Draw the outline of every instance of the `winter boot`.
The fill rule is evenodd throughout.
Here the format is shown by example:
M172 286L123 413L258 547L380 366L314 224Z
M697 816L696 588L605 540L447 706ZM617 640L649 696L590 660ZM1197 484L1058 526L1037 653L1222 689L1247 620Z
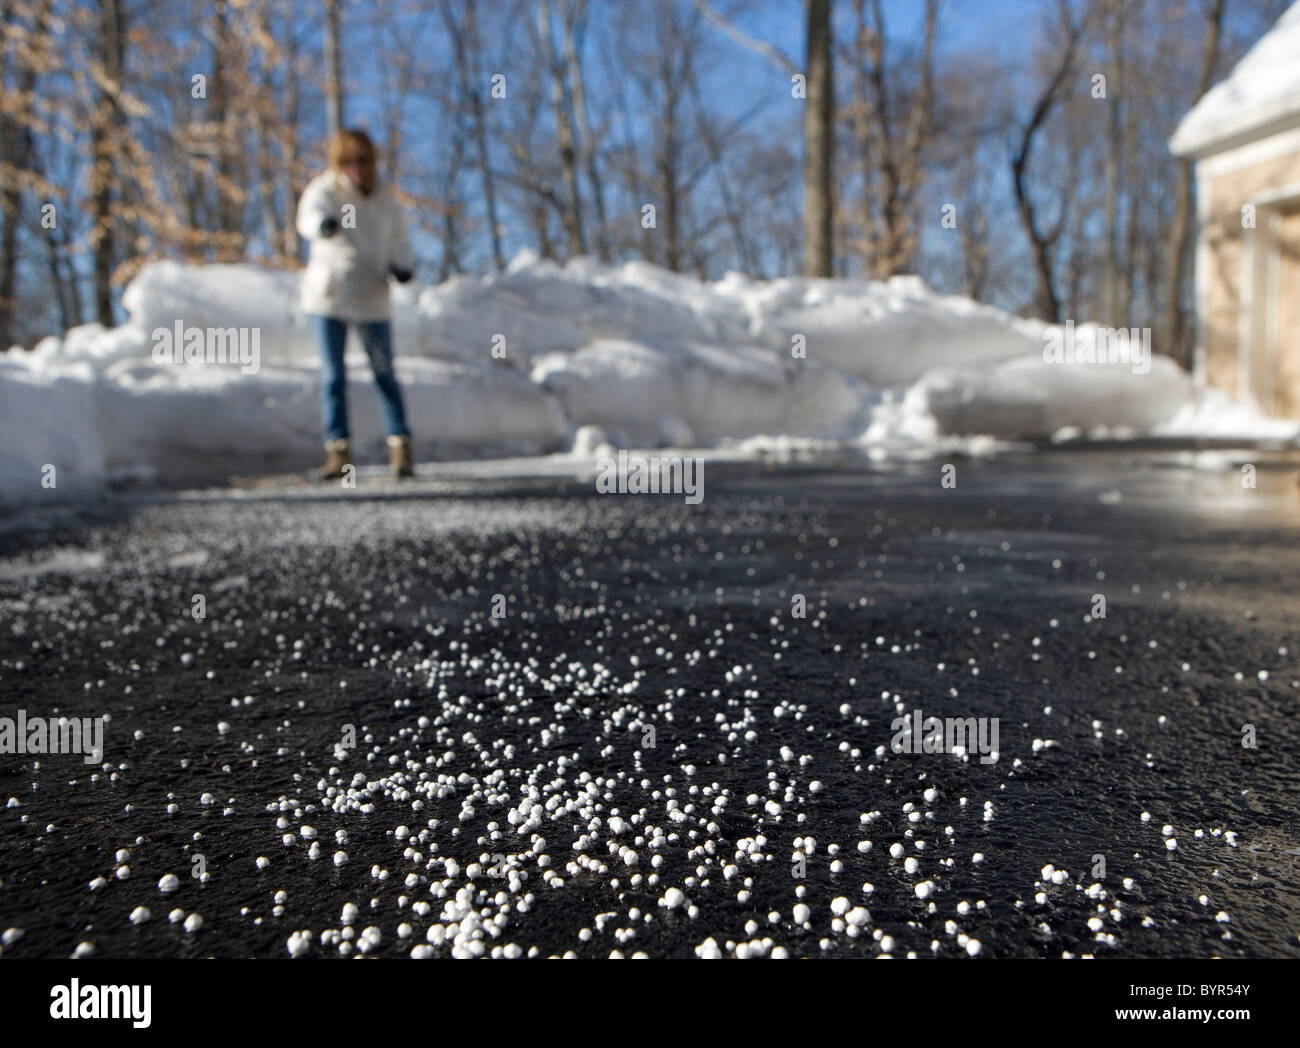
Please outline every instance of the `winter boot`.
M325 445L327 456L325 464L314 472L318 480L324 481L343 477L344 467L351 464L349 441L345 439L328 440Z
M411 477L414 473L412 462L409 436L388 436L388 440L390 469L394 478Z

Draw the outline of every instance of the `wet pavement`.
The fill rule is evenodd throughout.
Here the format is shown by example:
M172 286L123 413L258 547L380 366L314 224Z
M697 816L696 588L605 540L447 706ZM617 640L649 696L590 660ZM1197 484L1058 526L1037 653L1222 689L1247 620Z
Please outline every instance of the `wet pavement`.
M478 476L446 467L401 487L367 473L354 489L293 488L134 495L13 512L0 532L0 716L107 718L99 763L77 754L0 753L0 940L7 957L109 957L650 955L1300 957L1300 601L1296 462L1238 454L1110 451L954 459L956 487L942 487L941 460L888 469L855 459L709 466L699 506L676 495L596 495L589 475ZM897 718L997 719L997 753L900 752Z

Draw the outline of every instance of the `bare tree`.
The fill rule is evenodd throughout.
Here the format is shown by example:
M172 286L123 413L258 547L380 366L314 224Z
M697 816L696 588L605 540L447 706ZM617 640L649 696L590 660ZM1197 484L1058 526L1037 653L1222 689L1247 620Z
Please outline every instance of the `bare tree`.
M1170 225L1166 251L1163 295L1164 317L1161 329L1163 351L1187 366L1190 362L1185 345L1185 314L1181 304L1181 292L1186 271L1191 228L1192 163L1187 158L1178 162L1178 173L1175 187L1173 217ZM1226 0L1209 0L1202 39L1199 72L1193 104L1209 90L1219 56Z
M340 9L342 0L323 0L325 17L324 36L325 40L326 92L327 116L329 135L334 136L344 125L344 91L342 71L340 29Z
M1118 312L1119 285L1118 210L1121 156L1124 152L1122 110L1130 109L1125 94L1125 68L1123 52L1125 0L1105 0L1104 15L1107 28L1107 48L1110 72L1106 93L1109 120L1108 145L1105 161L1106 196L1105 204L1104 294L1101 318L1108 324L1115 324Z
M807 81L804 132L804 250L803 271L805 276L830 277L834 273L833 254L834 211L833 191L834 113L830 0L807 0L807 48L806 73Z
M257 185L263 232L268 252L272 257L283 253L283 229L288 223L281 220L277 213L275 177L271 152L275 109L272 68L279 60L272 25L271 0L258 0L256 11L255 43L258 57L255 105L253 116L255 127Z
M123 88L123 73L125 64L126 16L123 0L99 0L96 60L103 79L91 128L91 149L93 160L93 209L95 225L91 235L94 254L93 269L96 319L103 325L111 327L114 322L112 283L117 252L113 208L114 175L124 117L119 98Z
M456 184L459 178L464 158L464 140L460 132L453 132L442 188L441 222L442 255L440 260L439 277L440 282L461 270L461 234L459 222L460 207L456 198Z
M467 111L484 197L494 265L500 271L505 265L497 203L495 175L489 159L487 116L483 95L485 73L481 62L482 51L475 13L475 0L441 0L440 13L452 45L460 86L459 100Z
M37 0L32 8L30 25L23 26L18 23L15 12L6 5L3 24L5 45L12 34L25 45L16 49L18 69L13 105L0 108L0 170L4 175L4 190L0 202L3 209L3 230L0 234L0 349L7 348L12 338L18 259L18 232L22 210L23 185L34 176L34 141L32 132L35 90L42 67L48 63L51 49L50 28L51 0ZM8 58L7 49L0 53L0 61Z
M565 82L565 67L558 59L553 36L553 14L549 0L536 0L537 31L550 83L551 106L556 128L557 142L567 205L563 214L563 223L568 237L568 251L571 256L582 255L586 250L582 226L582 210L577 171L577 157L573 128Z
M586 0L572 0L561 7L564 55L571 87L573 108L578 129L583 164L591 190L595 209L597 250L601 260L608 263L611 259L611 250L606 212L603 179L598 169L594 135L590 125L578 41L586 16Z
M1060 301L1054 284L1053 253L1064 227L1063 218L1051 229L1042 229L1040 217L1031 198L1028 175L1031 150L1036 137L1059 100L1075 64L1083 25L1073 19L1067 0L1060 0L1060 16L1065 39L1057 50L1058 60L1045 86L1036 99L1029 119L1022 131L1011 165L1015 195L1024 227L1031 244L1037 284L1035 303L1038 316L1053 323L1060 320Z
M290 218L296 213L300 189L304 184L298 149L298 130L300 110L300 85L298 65L301 60L293 11L293 0L282 0L286 10L282 23L282 37L278 44L284 72L283 103L279 123L280 130L279 143L282 164L281 174L286 186L285 221L282 226L283 236L283 254L290 259L297 259L301 250L295 222Z

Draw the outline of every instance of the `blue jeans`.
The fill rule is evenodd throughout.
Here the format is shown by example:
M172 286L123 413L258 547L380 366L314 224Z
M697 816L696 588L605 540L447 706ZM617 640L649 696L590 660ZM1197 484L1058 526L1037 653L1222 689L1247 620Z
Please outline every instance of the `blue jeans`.
M321 352L323 366L322 405L327 440L349 439L347 410L347 376L344 362L347 327L346 320L312 314L308 319ZM405 421L403 401L392 363L391 328L389 321L355 323L370 362L381 401L386 432L390 436L409 436Z

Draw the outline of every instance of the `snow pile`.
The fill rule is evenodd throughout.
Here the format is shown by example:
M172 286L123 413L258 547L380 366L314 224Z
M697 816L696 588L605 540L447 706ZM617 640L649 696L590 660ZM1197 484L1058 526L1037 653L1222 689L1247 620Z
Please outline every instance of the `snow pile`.
M736 274L709 284L638 262L613 268L585 258L560 266L523 251L503 273L395 289L393 311L399 370L419 459L546 453L569 449L583 426L597 426L618 446L857 442L881 454L924 454L958 435L1041 439L1063 429L1133 432L1294 436L1298 428L1194 391L1184 372L1160 358L1147 370L1120 364L1063 364L1044 361L1046 327L958 297L936 295L913 277L877 282L791 278L761 283ZM56 466L58 491L92 489L119 475L177 483L307 468L320 454L319 366L307 322L297 309L297 274L247 265L192 267L162 261L145 266L124 295L130 321L110 331L92 323L0 356L0 498L38 499L44 467ZM240 328L257 332L257 365L154 359L155 332ZM382 427L367 363L353 336L349 352L349 401L354 440L361 462L382 456Z
M94 369L83 363L71 363L57 369L26 367L14 361L21 353L12 352L0 357L0 496L32 500L46 491L80 491L93 489L102 483L105 468L104 451L96 420Z
M1145 431L1174 416L1194 395L1190 377L1168 358L1155 357L1147 374L1138 374L1125 364L1073 364L1045 363L1041 357L1022 357L985 368L943 368L930 371L911 391L918 399L918 407L935 418L941 432L974 433L1010 438L1041 435L1065 428L1092 429L1100 427Z
M796 337L804 337L808 356L880 387L914 382L935 366L982 363L1042 351L1042 325L1019 320L1001 311L960 297L935 295L917 277L896 277L887 282L785 278L763 284L732 274L718 286L722 295L736 299L749 314L749 331L759 341L788 355Z
M98 391L99 423L111 436L104 463L111 474L136 473L170 482L303 468L321 454L319 390L314 369L264 368L255 376L242 376L237 368L195 370L176 377L171 367L122 360L107 371ZM435 433L442 453L471 458L480 447L534 454L560 445L568 432L556 406L527 381L511 373L459 363L416 359L397 363L409 420L422 420L420 447L429 452L430 432ZM379 404L364 366L349 369L349 408L353 436L361 444L377 445L383 434Z
M532 379L557 397L569 418L619 433L622 443L687 445L761 433L838 434L861 410L861 394L855 382L819 363L782 359L771 352L750 346L712 346L686 342L670 350L622 339L602 339L571 354L550 354L533 365Z
M1217 438L1234 439L1246 434L1257 440L1270 441L1293 441L1300 437L1300 425L1295 420L1264 416L1252 397L1243 401L1235 401L1220 389L1205 389L1179 407L1167 420L1152 426L1151 434L1155 436Z

